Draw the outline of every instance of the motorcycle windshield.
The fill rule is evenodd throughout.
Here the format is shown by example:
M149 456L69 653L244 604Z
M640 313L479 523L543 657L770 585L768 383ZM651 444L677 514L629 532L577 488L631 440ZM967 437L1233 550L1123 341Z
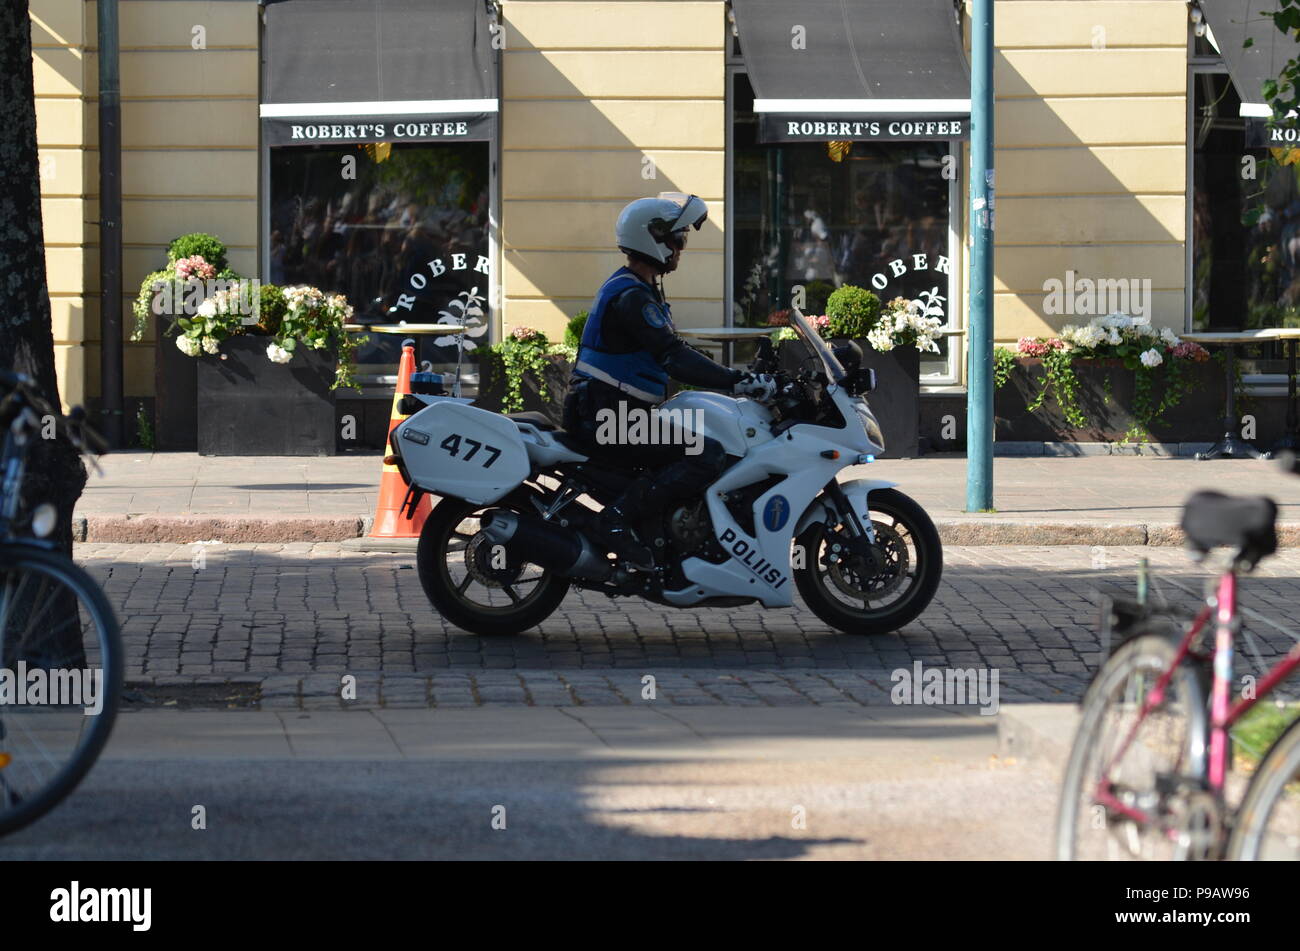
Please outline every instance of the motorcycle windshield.
M832 383L840 383L846 378L847 373L827 343L816 331L798 309L791 309L791 325L796 327L804 342L818 357L822 361L828 377Z

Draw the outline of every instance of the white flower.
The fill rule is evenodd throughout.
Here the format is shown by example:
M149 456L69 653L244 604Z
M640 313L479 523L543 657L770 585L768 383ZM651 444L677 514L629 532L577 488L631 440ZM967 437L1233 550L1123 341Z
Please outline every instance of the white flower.
M219 343L214 337L208 336L202 337L202 348L205 353L213 355L219 353Z
M189 356L193 357L198 355L200 351L200 345L198 341L192 338L182 334L176 338L176 345L182 352Z
M282 364L288 363L292 358L292 354L287 350L272 342L268 346L266 351L268 359L275 363Z
M1162 327L1159 332L1160 338L1168 347L1176 347L1181 341L1177 334L1167 327Z
M216 301L210 297L202 302L198 307L196 311L197 315L208 317L213 317L217 314Z
M1155 367L1163 363L1163 356L1159 351L1153 348L1142 353L1140 356L1141 363L1148 368Z

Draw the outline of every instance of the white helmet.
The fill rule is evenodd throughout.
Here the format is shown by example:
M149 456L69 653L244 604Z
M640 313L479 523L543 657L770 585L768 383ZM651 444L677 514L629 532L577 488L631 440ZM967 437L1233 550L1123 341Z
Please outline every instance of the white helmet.
M643 198L632 202L623 209L616 222L616 239L618 248L625 252L637 252L658 263L666 263L674 250L667 240L675 234L683 247L689 227L699 229L708 216L707 207L699 197L678 192L662 192L655 198Z

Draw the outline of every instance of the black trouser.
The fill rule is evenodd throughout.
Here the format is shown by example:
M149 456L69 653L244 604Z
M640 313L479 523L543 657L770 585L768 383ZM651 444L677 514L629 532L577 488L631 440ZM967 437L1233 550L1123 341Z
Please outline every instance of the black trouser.
M651 404L636 400L600 381L575 379L565 400L563 419L564 429L590 447L593 452L617 458L625 464L642 466L656 470L653 477L637 479L614 504L628 519L645 522L663 513L672 503L696 497L726 469L726 456L722 444L715 439L684 433L677 424L670 427L658 423ZM647 411L656 422L647 426L646 438L639 438L633 428L624 434L615 423L621 418L627 419Z

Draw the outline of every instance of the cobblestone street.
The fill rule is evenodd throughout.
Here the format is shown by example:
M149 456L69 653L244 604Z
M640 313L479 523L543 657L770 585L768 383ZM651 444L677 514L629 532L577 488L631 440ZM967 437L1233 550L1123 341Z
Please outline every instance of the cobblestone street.
M584 705L638 703L648 674L661 698L682 705L889 704L890 671L914 665L998 670L1002 701L1076 699L1101 658L1094 591L1128 592L1138 557L1148 557L1169 598L1190 606L1199 587L1207 572L1176 548L949 547L939 596L925 614L896 635L868 639L835 633L804 608L675 611L635 599L571 592L558 612L541 626L517 637L484 638L452 628L430 609L415 573L413 556L345 551L336 543L203 546L203 568L193 568L194 546L85 544L76 554L102 582L121 615L128 652L128 680L138 689L226 683L242 687L250 704L271 707L461 706L483 704ZM1300 590L1300 551L1288 550L1268 562L1244 584L1245 604L1284 624L1292 617ZM1275 657L1291 645L1289 636L1257 623L1239 657L1244 669ZM341 676L356 675L356 703L340 701Z

